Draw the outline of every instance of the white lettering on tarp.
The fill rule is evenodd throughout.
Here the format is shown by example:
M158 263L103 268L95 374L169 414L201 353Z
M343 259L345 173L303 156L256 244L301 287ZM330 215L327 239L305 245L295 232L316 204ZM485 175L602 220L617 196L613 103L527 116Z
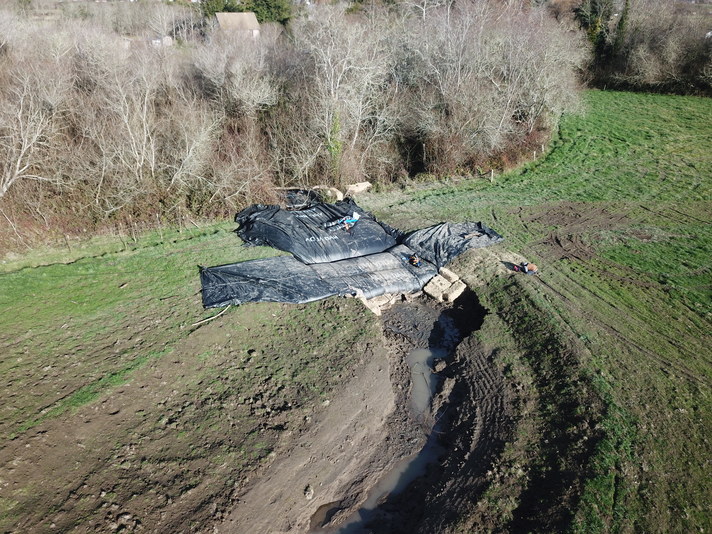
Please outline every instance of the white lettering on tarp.
M312 237L308 237L304 240L307 242L315 242L340 239L339 238L338 236L330 236L318 237L310 236Z
M296 218L302 218L319 220L320 219L326 219L329 215L320 210L318 207L313 207L296 212L292 212Z

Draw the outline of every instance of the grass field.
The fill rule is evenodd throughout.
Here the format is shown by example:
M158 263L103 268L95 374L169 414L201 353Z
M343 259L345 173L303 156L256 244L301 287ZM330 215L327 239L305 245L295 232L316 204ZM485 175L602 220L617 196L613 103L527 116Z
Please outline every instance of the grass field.
M712 305L712 99L592 91L587 93L585 114L565 117L547 155L519 170L488 180L456 180L364 196L362 204L388 223L406 230L441 221L482 220L507 238L504 247L540 265L541 276L494 280L477 292L495 317L481 334L485 341L497 343L497 329L507 329L524 356L506 364L531 376L539 432L562 432L560 463L548 436L520 438L537 450L528 488L494 505L510 527L537 528L523 516L536 508L536 483L553 484L551 472L566 477L573 468L581 485L567 503L575 506L567 520L573 532L708 532L712 525L710 469ZM304 306L248 305L228 311L229 323L242 332L231 337L218 326L196 330L193 324L216 313L201 310L197 264L215 265L275 254L266 248L240 248L231 223L201 229L98 240L86 245L7 258L0 266L0 376L3 389L0 416L0 530L75 529L100 531L121 516L106 518L115 502L137 502L146 492L144 507L196 497L190 490L202 488L205 504L186 504L185 514L154 524L174 528L211 516L193 513L225 498L251 465L258 464L275 449L285 429L309 417L309 406L325 399L336 373L354 364L351 347L374 336L378 323L353 301L329 301ZM58 437L58 446L74 447L78 453L40 462L45 436L63 436L63 428L90 428L104 411L117 422L96 428L97 436L80 444ZM77 464L70 479L52 481L51 472L33 473L31 463L45 470L60 469L63 463ZM596 423L592 429L559 428L579 418ZM469 266L466 256L453 266L467 278ZM505 499L505 488L492 488L487 499ZM287 354L291 364L274 357ZM132 450L147 450L137 459Z
M152 531L181 532L190 525L207 525L217 509L226 510L234 490L247 482L249 474L273 457L280 443L302 427L354 364L358 347L379 333L377 321L355 301L325 302L302 306L248 305L228 310L227 321L195 324L218 313L201 309L198 264L212 265L274 255L270 248L241 248L231 224L180 232L159 232L138 238L100 239L65 251L33 254L4 263L0 281L0 373L3 389L0 416L0 530L23 532L68 531L74 528L96 532L143 527ZM70 263L57 263L63 254Z
M711 367L712 295L712 149L712 100L707 99L607 92L588 92L586 114L565 117L547 156L523 169L495 178L495 184L483 180L381 195L371 208L391 225L411 226L443 220L484 220L508 238L506 246L539 265L543 273L524 288L540 312L555 318L560 328L584 347L581 370L607 405L601 425L606 432L597 447L573 527L574 531L704 532L712 526L709 435L712 428Z

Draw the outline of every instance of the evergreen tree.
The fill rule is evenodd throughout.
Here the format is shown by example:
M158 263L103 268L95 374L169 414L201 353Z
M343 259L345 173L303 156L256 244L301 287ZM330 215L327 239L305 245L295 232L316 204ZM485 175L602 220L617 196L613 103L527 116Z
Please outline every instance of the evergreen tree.
M248 0L239 6L239 11L249 11L254 12L257 18L260 23L269 22L278 22L285 25L292 16L291 2L287 0Z
M586 32L589 40L593 46L596 62L605 62L609 54L609 26L611 18L613 14L613 0L586 0L575 11L576 18L581 26Z
M201 9L204 17L211 18L218 12L230 12L247 11L249 10L240 9L235 0L203 0L201 3Z

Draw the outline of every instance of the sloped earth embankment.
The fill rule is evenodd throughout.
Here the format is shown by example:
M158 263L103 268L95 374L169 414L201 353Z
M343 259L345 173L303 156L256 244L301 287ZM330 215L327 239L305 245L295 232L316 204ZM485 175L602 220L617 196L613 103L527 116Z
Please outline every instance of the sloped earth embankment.
M486 312L472 292L467 291L452 308L440 309L440 317L430 339L431 345L448 347L451 351L445 368L441 372L442 386L433 400L432 415L438 422L434 430L440 447L440 454L436 462L430 465L425 475L417 479L403 492L389 496L382 502L368 527L373 534L425 532L442 532L457 522L488 485L486 473L496 461L510 437L514 426L513 411L505 378L492 356L473 334L482 324ZM457 332L456 336L442 342L438 340L438 324L443 328L441 332ZM418 338L414 331L404 335L408 342ZM386 317L386 328L392 328L393 317Z
M358 514L361 505L377 488L381 479L405 459L415 456L425 445L430 432L436 431L440 455L403 493L385 497L368 515L368 520L349 527L348 532L416 532L420 528L433 532L457 519L486 484L485 472L501 451L511 432L512 419L503 375L489 354L481 349L473 333L482 323L485 313L474 294L468 291L453 307L422 298L397 304L383 314L384 352L374 353L346 383L342 391L319 416L313 429L272 465L237 501L226 521L216 527L217 532L338 532L340 524ZM424 416L409 409L411 375L405 357L416 348L433 350L446 355L438 365L441 386L433 401L431 411Z
M560 531L571 522L599 435L598 421L604 408L579 371L577 345L569 342L530 294L539 281L504 271L476 291L490 311L485 311L470 291L450 307L424 298L400 303L384 313L380 326L357 301L333 299L311 306L259 305L245 307L194 330L166 355L152 360L129 381L110 390L107 395L18 435L1 448L0 528L8 532L305 532L334 531L352 516L394 466L420 452L433 428L439 447L437 458L402 492L382 498L361 531L383 533L503 531ZM411 379L405 356L416 348L443 349L448 356L436 366L441 386L426 417L409 410ZM478 273L477 264L503 265L481 250L459 265L463 273ZM319 394L292 385L308 379L321 388ZM325 337L307 331L315 325L334 333ZM485 282L467 274L463 277L472 288ZM317 366L315 359L332 357L327 366Z
M233 510L229 522L217 526L217 532L283 532L338 532L379 534L498 531L503 532L541 532L564 531L572 525L584 487L592 472L590 464L603 433L599 423L606 407L580 369L580 347L562 331L555 318L535 303L536 280L506 275L483 291L487 302L497 311L487 316L483 330L478 331L486 312L469 290L452 308L424 300L399 304L384 314L383 324L390 385L379 372L378 388L365 367L364 378L346 386L345 403L354 411L353 400L361 407L366 419L358 417L346 424L341 418L347 413L340 404L330 407L310 442L302 443L258 481ZM449 349L445 367L438 366L442 386L434 398L429 420L415 417L408 410L409 372L404 362L406 353L421 347ZM439 448L437 459L401 492L386 496L355 526L350 522L383 476L401 460L420 451L429 432L435 431ZM350 440L348 429L359 429L366 423L370 441L363 439L355 450L332 445L336 434L346 443ZM373 407L366 384L382 392L390 387L393 395L385 395L393 407L379 404L379 420L363 410ZM353 387L362 394L359 401L353 394ZM302 447L313 452L303 455ZM331 424L334 417L341 425Z

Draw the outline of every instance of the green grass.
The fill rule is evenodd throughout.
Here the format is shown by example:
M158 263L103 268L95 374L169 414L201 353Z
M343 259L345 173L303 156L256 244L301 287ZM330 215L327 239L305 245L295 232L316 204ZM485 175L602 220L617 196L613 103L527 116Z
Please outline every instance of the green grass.
M43 436L37 447L52 443L52 450L35 461L41 465L28 476L9 474L10 485L0 489L0 530L31 531L49 527L48 518L66 506L66 489L81 480L88 482L74 493L83 501L81 517L68 513L55 520L59 531L103 520L108 499L148 511L143 524L155 524L166 501L150 497L153 490L176 500L192 488L224 510L236 486L280 449L283 436L288 436L334 389L357 362L360 345L380 334L377 321L355 300L292 306L268 303L232 308L215 321L193 326L219 312L202 309L198 265L215 265L277 255L272 248L243 248L229 223L179 233L163 232L114 243L72 247L72 253L22 258L5 264L0 279L0 376L3 381L3 402L0 406L0 465L9 466L18 451ZM66 442L65 428L78 429L82 447ZM53 457L71 458L62 465L53 464ZM164 527L170 531L179 530L181 517L176 516L177 525Z
M578 499L566 495L572 505L570 530L577 532L697 532L711 529L708 434L712 424L710 345L712 326L712 226L712 99L593 91L586 93L586 114L564 117L546 156L516 171L488 180L458 181L366 196L361 203L386 222L406 230L441 221L483 220L507 238L503 246L541 265L541 277L520 277L514 285L497 282L480 291L495 315L481 335L494 344L499 327L508 330L517 346L504 352L502 365L536 394L519 402L536 412L519 430L521 443L538 452L528 473L545 481L557 453L534 433L580 420L594 421L596 440L583 471ZM145 406L129 417L131 428L118 427L101 446L109 456L97 470L111 480L132 480L112 490L127 502L157 487L175 499L202 480L209 480L215 496L279 447L279 427L309 414L309 406L334 394L340 370L355 365L354 345L378 334L376 321L362 314L359 302L315 303L306 306L244 305L199 330L190 325L217 312L201 308L197 265L223 264L276 254L268 248L241 248L229 223L181 232L166 230L134 237L106 237L6 259L0 266L0 372L3 382L0 434L17 442L34 437L56 422L74 425L112 395L136 382L147 389ZM61 509L60 490L25 497L23 488L0 498L0 529L17 530L16 520L53 507ZM514 489L491 489L486 496L506 521L514 521L522 508ZM579 466L576 454L586 433L566 427L559 469ZM103 515L89 488L86 517ZM140 462L124 451L129 445L141 451ZM596 413L587 413L584 399L595 399ZM164 473L170 473L171 486L162 486ZM87 469L97 459L86 454ZM453 268L468 269L466 259Z
M533 298L542 313L550 314L586 349L581 368L607 407L602 425L606 432L590 464L591 469L572 528L578 532L697 532L711 529L709 459L711 451L707 436L712 425L710 346L712 342L712 220L712 99L594 91L586 93L586 113L565 117L546 157L491 181L473 180L370 197L367 206L388 223L409 228L443 220L483 220L507 238L504 246L539 264L542 277L532 280Z
M67 263L56 262L46 265L33 258L34 267L27 267L27 258L4 266L7 272L0 274L0 323L3 327L0 337L0 349L5 356L0 363L0 372L10 388L18 391L9 407L0 414L0 428L9 436L33 427L38 422L63 413L67 407L86 398L88 402L115 385L114 377L125 379L145 362L148 355L165 353L165 348L185 336L187 326L215 313L202 311L199 301L198 264L214 264L274 255L274 251L264 248L241 248L230 227L221 224L198 230L173 234L149 235L125 248L120 241L114 252L107 252L107 244L82 248L85 257L70 256ZM45 395L31 395L30 388L45 387ZM135 342L138 338L142 346L136 351ZM151 330L151 335L141 335L142 330Z

